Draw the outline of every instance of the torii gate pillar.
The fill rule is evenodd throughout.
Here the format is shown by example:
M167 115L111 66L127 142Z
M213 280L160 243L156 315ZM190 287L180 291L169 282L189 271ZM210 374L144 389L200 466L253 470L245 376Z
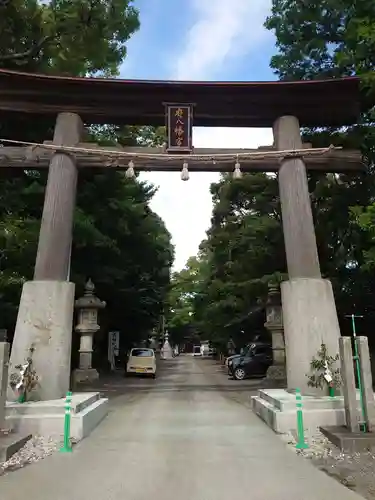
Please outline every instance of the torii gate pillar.
M25 363L26 358L30 355L30 348L35 348L32 357L33 366L39 379L39 384L31 398L43 400L60 399L69 390L73 311L74 313L74 284L69 282L70 264L73 218L76 194L77 174L75 159L67 153L55 152L50 163L35 268L34 281L26 282L23 287L10 360L10 373L16 371L15 366ZM54 145L75 146L80 142L83 129L80 117L72 113L60 113L57 118L54 135ZM13 391L8 389L8 399L12 400L16 398Z
M326 344L329 355L334 356L339 352L338 340L340 333L332 287L329 280L322 279L320 269L305 164L301 158L286 158L282 162L279 172L279 186L284 236L289 280L281 284L288 389L299 389L306 394L316 392L307 385L308 380L307 375L311 372L310 363L316 357L322 343ZM303 148L298 118L291 116L283 116L274 122L274 135L275 145L278 150L289 150Z

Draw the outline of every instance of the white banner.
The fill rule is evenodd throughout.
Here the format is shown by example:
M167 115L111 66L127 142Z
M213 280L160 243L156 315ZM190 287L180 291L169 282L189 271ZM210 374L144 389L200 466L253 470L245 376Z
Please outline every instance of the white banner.
M108 361L110 362L112 371L113 370L115 370L115 356L119 356L120 338L119 333L121 332L117 331L110 331L108 337Z

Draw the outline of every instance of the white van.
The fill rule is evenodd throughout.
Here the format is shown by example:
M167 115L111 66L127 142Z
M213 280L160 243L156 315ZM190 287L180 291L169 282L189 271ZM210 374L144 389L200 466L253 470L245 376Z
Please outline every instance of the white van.
M201 350L201 346L200 345L196 345L194 346L193 347L193 351L192 355L195 356L202 356Z

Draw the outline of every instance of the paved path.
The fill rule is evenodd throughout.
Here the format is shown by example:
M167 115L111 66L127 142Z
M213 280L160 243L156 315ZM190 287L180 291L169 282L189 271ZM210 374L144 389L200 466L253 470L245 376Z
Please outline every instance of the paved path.
M234 402L213 387L210 377L203 368L202 361L185 356L164 364L161 376L155 381L131 380L128 394L114 398L111 413L92 435L76 447L71 455L56 454L38 463L0 478L0 498L6 500L53 500L225 500L244 497L254 500L357 500L361 498L315 468L286 447L249 409Z

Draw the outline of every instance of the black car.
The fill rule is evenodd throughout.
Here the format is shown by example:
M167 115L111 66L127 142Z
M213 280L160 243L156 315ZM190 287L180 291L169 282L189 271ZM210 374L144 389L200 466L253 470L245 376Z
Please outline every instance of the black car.
M228 361L228 374L237 380L241 380L252 377L264 377L273 360L272 347L271 345L263 343L258 343L256 344L252 344L248 350L243 355L234 357Z
M226 360L226 366L228 367L235 358L239 358L247 356L248 352L257 345L260 344L264 345L263 344L265 343L259 340L259 335L257 335L252 342L246 345L245 346L245 347L241 349L241 353L239 353L229 356ZM228 375L232 377L232 372L228 369Z

